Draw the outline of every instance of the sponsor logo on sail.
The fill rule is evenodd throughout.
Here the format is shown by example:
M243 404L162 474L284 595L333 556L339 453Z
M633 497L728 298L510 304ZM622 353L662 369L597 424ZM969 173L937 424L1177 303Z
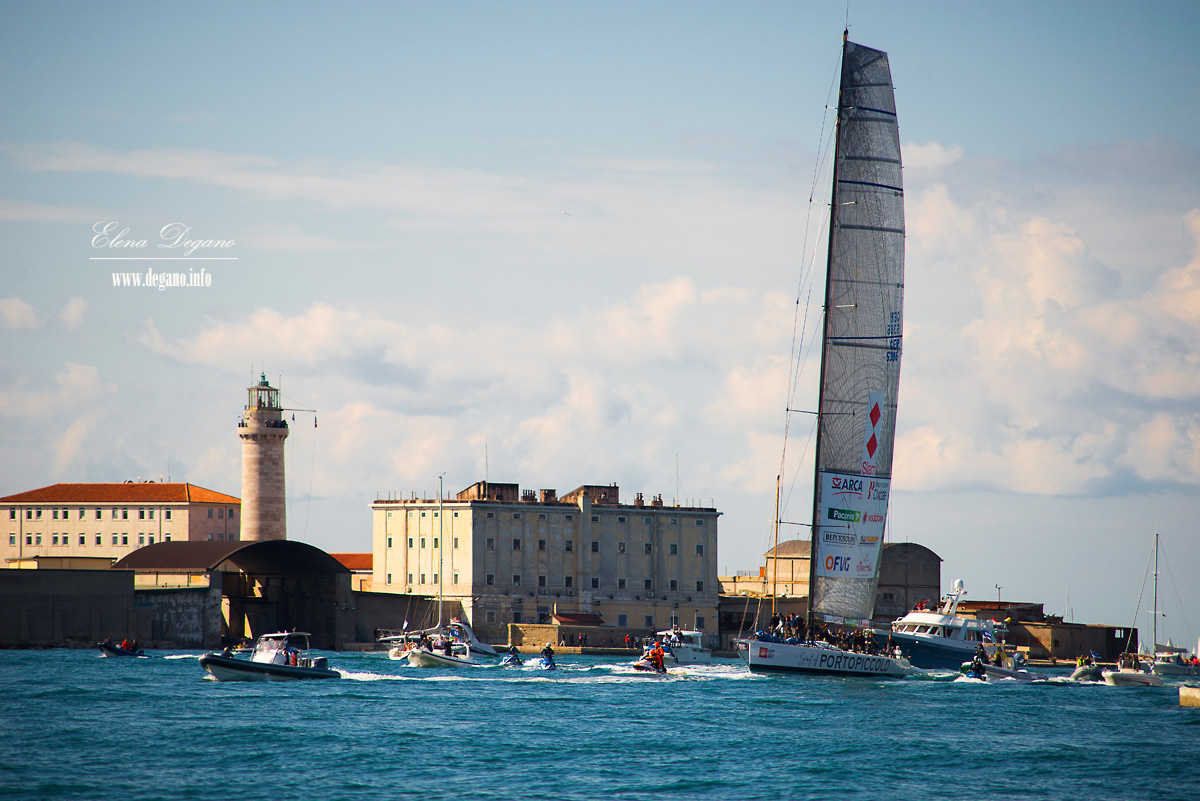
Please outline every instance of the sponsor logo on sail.
M850 556L835 556L831 555L826 557L825 562L825 568L827 572L849 572L850 568Z
M842 531L822 531L822 538L824 542L836 544L853 545L857 542L854 533Z
M879 535L861 535L858 539L858 545L873 545L879 542Z
M852 522L856 523L861 521L862 513L858 511L854 510L834 508L830 507L828 514L828 519L843 522Z

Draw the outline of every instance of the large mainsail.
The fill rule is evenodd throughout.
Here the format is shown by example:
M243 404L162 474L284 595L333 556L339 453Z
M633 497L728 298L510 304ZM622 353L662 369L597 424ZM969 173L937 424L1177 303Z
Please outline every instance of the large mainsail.
M901 158L893 89L887 54L846 41L843 50L829 238L812 536L811 588L812 612L829 620L866 622L873 614L890 485L901 354L904 232Z

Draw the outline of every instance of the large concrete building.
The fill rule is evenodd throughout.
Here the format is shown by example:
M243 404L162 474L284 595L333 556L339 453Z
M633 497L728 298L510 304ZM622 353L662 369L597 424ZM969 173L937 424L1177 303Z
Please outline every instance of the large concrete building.
M497 637L508 623L535 623L555 612L597 614L609 625L625 628L663 628L675 624L715 632L718 601L717 564L717 523L720 512L713 508L664 506L659 496L647 504L640 493L632 504L621 503L619 486L583 486L559 498L555 490L521 491L516 484L479 482L448 499L381 499L373 502L373 591L443 598L458 605L476 630Z
M21 566L38 557L82 557L114 561L145 545L176 541L236 541L240 539L240 499L187 483L126 482L122 483L60 483L0 498L0 520L8 524L7 536L0 540L0 553L8 566Z

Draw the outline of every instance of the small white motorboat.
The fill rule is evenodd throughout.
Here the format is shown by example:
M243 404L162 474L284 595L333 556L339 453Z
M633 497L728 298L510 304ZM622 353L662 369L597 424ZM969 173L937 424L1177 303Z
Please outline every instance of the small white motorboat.
M1012 654L1008 659L1008 665L1003 664L1005 651L998 650L994 658L1001 664L983 662L982 659L963 663L959 671L966 675L974 676L982 670L988 680L1011 679L1021 681L1035 681L1045 677L1032 672L1026 669L1026 660L1023 654L1019 652Z
M449 651L428 645L418 644L408 649L404 656L413 667L440 668L477 667L481 663L464 653L456 653L452 647Z
M1180 652L1174 651L1155 652L1154 660L1151 669L1154 674L1164 677L1179 677L1200 675L1200 666L1184 658Z
M1105 683L1112 686L1162 686L1162 679L1147 668L1144 668L1140 660L1136 654L1123 654L1118 663L1118 670L1103 670L1102 675Z
M664 664L674 665L711 664L711 652L703 646L703 632L696 630L684 630L676 628L657 632L654 638L643 639L643 649L646 654L656 642L661 643L664 651Z
M325 656L313 656L310 651L308 639L310 635L305 632L279 632L261 635L258 639L250 659L238 658L229 651L222 653L211 652L200 657L199 664L218 681L273 681L336 678L342 676L338 671L330 669Z

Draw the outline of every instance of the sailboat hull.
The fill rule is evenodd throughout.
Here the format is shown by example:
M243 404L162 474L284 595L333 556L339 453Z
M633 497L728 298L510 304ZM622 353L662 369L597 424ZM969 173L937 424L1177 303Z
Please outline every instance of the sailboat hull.
M738 641L738 654L753 672L791 672L832 675L900 678L917 672L906 659L852 652L821 644L791 644L752 640Z

